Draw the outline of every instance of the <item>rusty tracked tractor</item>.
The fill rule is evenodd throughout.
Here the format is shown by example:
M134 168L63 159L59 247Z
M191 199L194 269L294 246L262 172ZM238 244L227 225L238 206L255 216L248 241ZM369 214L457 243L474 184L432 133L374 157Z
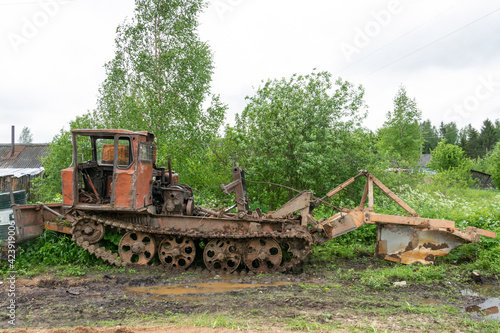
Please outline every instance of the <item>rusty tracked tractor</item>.
M69 234L77 244L92 254L114 265L147 265L155 256L165 268L177 270L187 269L199 255L208 270L219 273L231 273L239 268L257 272L285 271L297 265L309 254L313 244L327 241L369 223L377 224L377 255L389 260L405 263L419 262L431 263L437 255L444 255L463 243L477 241L480 235L494 237L494 233L471 227L464 231L456 229L453 221L426 219L422 218L365 170L333 190L322 199L315 199L310 191L303 192L275 211L264 214L258 209L249 211L244 171L237 167L233 168L233 183L221 186L226 194L235 192L237 213L216 212L194 205L192 188L178 183L178 175L169 168L157 167L153 133L122 130L72 130L73 165L62 171L62 186L63 204L13 205L17 227L17 242L42 234L44 228ZM359 176L367 176L367 181L361 205L354 209L341 209L339 213L329 218L316 221L312 213L312 209L350 184ZM397 216L373 213L373 188L374 184L407 211L412 216ZM102 239L106 232L120 235L119 247L113 251L105 249Z

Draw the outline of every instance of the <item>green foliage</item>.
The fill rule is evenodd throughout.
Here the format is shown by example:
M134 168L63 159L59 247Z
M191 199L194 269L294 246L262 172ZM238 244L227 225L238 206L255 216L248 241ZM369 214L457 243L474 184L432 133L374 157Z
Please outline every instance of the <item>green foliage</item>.
M313 246L310 262L329 262L336 258L351 259L360 257L360 253L357 250L363 251L369 253L374 253L374 241L376 238L375 228L369 228L369 226L365 226L347 234L339 237L334 240L328 242L321 245L317 245ZM358 230L363 232L363 237L355 234Z
M489 172L487 170L489 166L488 164L488 161L486 157L484 158L479 157L475 160L472 160L472 164L471 169L487 173Z
M41 159L45 169L43 178L36 178L32 180L33 190L36 196L43 202L50 202L50 199L61 191L61 170L71 164L72 157L71 142L71 137L70 133L63 130L61 130L59 134L55 136L50 144L47 156Z
M439 130L439 138L444 139L449 143L454 145L458 143L459 139L459 132L456 123L452 122L448 123L444 124L446 123L441 122Z
M394 110L388 112L386 121L378 133L379 141L377 145L379 151L387 153L391 158L395 159L399 167L409 167L413 166L417 163L423 147L423 136L419 124L421 117L421 112L417 107L416 101L408 97L405 88L401 85L394 99Z
M459 143L464 150L443 141L437 145L438 131L429 121L421 123L421 113L414 99L409 98L404 87L400 87L394 99L394 110L389 112L385 123L376 136L362 127L361 123L365 117L364 89L341 79L334 80L328 71L264 81L252 96L247 97L248 104L236 120L236 126L226 126L224 137L219 134L226 107L209 89L213 70L212 56L207 43L200 41L197 31L199 13L206 6L202 0L137 0L135 16L117 28L115 57L105 65L106 78L101 86L96 110L72 121L69 128L120 128L150 131L156 135L158 148L158 165L165 165L168 157L184 182L204 192L195 191L196 202L214 208L222 204L229 206L233 200L231 196L221 201L219 184L232 182L230 167L237 165L246 168L251 207L275 208L297 194L292 190L267 184L253 184L249 181L263 181L276 183L300 190L311 189L319 197L363 169L368 169L425 217L454 219L462 226L471 225L498 231L499 208L494 205L484 207L476 200L468 198L470 162L463 155L475 158L482 155L481 148L489 154L480 162L493 176L498 187L500 183L500 145L492 146L495 136L498 141L500 123L484 123L481 133L470 126L459 133L455 123L441 124L438 135L452 143ZM65 236L46 233L42 237L23 246L20 258L16 263L20 270L36 263L51 264L72 263L91 264L94 259ZM45 178L35 182L35 193L45 201L51 201L61 190L60 171L72 164L71 133L62 129L51 142L49 155L44 160ZM360 228L314 250L316 257L326 258L336 256L351 258L360 256L355 250L373 251L375 229L373 225ZM481 248L464 246L450 256L449 262L471 256L471 267L500 272L497 240L481 240ZM406 168L415 165L422 150L434 153L431 165L439 171L428 184L419 185L423 176L416 173L391 173L384 171L395 166ZM333 198L333 203L340 206L357 206L365 184L359 181ZM375 210L381 213L400 214L402 209L376 191ZM333 215L326 206L316 209L317 217ZM105 240L110 244L118 244L119 236L106 233ZM386 282L366 277L366 285L383 286ZM459 199L449 199L447 195L456 195ZM457 206L449 200L460 202L462 206ZM499 199L488 197L488 203Z
M33 142L33 136L29 128L25 126L22 130L19 136L18 141L20 143L24 144L28 144Z
M456 221L456 226L462 230L469 226L475 227L500 233L500 192L496 190L483 190L447 185L446 192L439 191L433 183L423 182L417 186L404 185L399 188L391 188L397 195L424 218L444 219ZM478 270L487 275L500 274L500 238L481 237L478 244L467 244L459 247L443 258L438 258L437 263L444 263L461 264L461 270ZM370 253L374 253L374 246L376 238L376 230L374 225L365 225L355 230L318 246L313 247L313 252L310 258L311 262L329 262L334 258L356 259L361 256L355 249ZM404 266L391 266L385 274L393 276L389 281L400 279L411 281L423 282L422 278L433 280L433 275L438 278L444 268L429 266L428 271L420 267L414 274L408 270L416 269L414 265ZM402 209L390 199L384 196L379 196L375 202L374 212L385 214L403 214ZM367 285L378 288L388 284L381 278L371 278L367 276L363 281Z
M480 133L469 124L469 125L460 131L459 145L463 148L467 156L474 159L486 156L493 150L496 143L500 141L500 120L497 119L494 124L490 119L484 120Z
M489 119L485 119L483 123L479 137L479 142L481 151L480 152L481 156L483 156L492 150L498 140L497 130L493 124Z
M405 188L401 198L424 217L456 221L457 227L464 229L468 226L476 227L500 233L500 192L457 187L449 188L447 194L433 191L433 187L428 184L422 184L419 189ZM442 259L446 262L468 262L467 269L479 269L498 274L500 273L500 262L499 258L500 248L500 239L494 238L481 237L479 243L461 246Z
M100 88L96 110L78 118L70 124L70 129L85 128L120 128L155 133L157 140L157 165L164 166L170 157L175 170L181 175L181 181L198 187L217 188L219 179L212 177L214 170L221 169L210 148L217 143L219 130L223 122L226 106L221 103L219 97L211 94L210 85L213 68L212 57L208 44L200 40L197 32L198 16L205 6L203 0L179 0L166 2L158 0L137 0L134 18L117 27L115 57L105 65L106 78ZM61 190L60 171L71 164L71 134L62 129L50 145L48 158L44 158L45 178L36 184L36 192L45 202Z
M500 141L500 119L496 119L495 122L495 129L497 140L498 141Z
M428 186L429 190L440 192L445 194L454 189L459 188L463 189L473 187L475 183L471 176L470 169L470 163L462 163L459 167L441 171L436 174L436 175L429 177L430 183Z
M431 159L427 166L431 169L438 171L436 175L432 179L431 187L436 191L446 192L449 187L458 187L463 188L473 186L474 183L471 177L470 171L473 164L472 161L465 157L464 151L458 146L446 143L446 139L443 139L431 153L432 155Z
M47 156L42 158L42 163L45 169L44 171L43 178L36 178L32 181L34 193L39 200L43 202L54 202L53 198L60 194L62 186L61 181L61 170L70 167L72 164L72 155L71 132L61 129L59 133L55 136L50 144ZM70 129L93 128L94 125L88 115L77 117L74 121L70 122Z
M146 130L155 134L157 139L159 164L164 166L169 157L173 159L178 171L182 169L184 177L190 178L190 169L184 167L184 163L205 153L206 146L215 138L224 118L225 107L220 101L218 96L211 96L210 91L211 76L213 72L212 56L208 44L200 40L197 32L198 16L205 6L203 0L178 0L174 1L146 0L136 0L135 17L117 28L115 58L105 65L107 77L101 87L98 102L98 106L93 115L97 125L102 128L123 128L131 130ZM204 109L204 104L209 104L208 108Z
M225 135L236 144L238 164L246 168L249 175L249 179L277 183L300 190L311 189L316 193L325 193L335 185L349 177L359 168L363 168L371 157L370 144L372 140L370 133L362 129L360 124L365 116L363 98L364 90L340 79L333 82L330 72L313 72L307 75L294 75L290 78L269 80L259 87L255 94L247 98L248 104L242 114L236 118L236 128L228 128ZM251 199L270 205L279 205L297 194L292 191L267 185L261 186L251 186L259 192L249 189Z
M487 157L487 172L489 172L490 173L494 183L496 187L500 189L500 142L497 142L493 149L489 154Z
M428 154L434 149L435 149L439 141L438 131L437 131L436 127L431 124L430 120L426 120L420 124L420 126L424 141L422 154Z
M466 155L470 158L476 159L480 154L480 149L479 134L477 130L473 127L470 124L465 131L466 135L467 138L463 144Z
M459 167L464 163L465 159L463 150L460 147L453 144L448 144L445 138L439 142L437 146L431 153L432 157L427 167L433 170L440 171L448 170Z
M108 229L107 229L103 237L104 240L109 242L117 247L118 247L120 241L123 235L115 232L115 231Z
M76 265L83 266L91 265L97 263L102 263L102 261L97 259L79 246L75 242L71 240L71 236L46 230L41 236L37 238L20 245L20 250L15 262L15 269L21 273L27 273L34 267L58 265L68 265L72 266ZM7 265L0 271L6 271ZM74 273L79 274L76 270Z
M360 274L360 283L375 289L382 289L392 285L393 282L401 281L405 281L408 283L426 283L434 281L438 281L448 277L449 271L449 267L435 265L425 266L395 264L389 267L377 268L377 269L361 271ZM453 278L459 278L458 274Z
M491 174L492 179L494 185L498 188L500 188L500 142L497 142L484 158L478 157L476 161L473 162L472 169L486 173Z
M179 176L182 183L186 183L195 188L195 197L197 204L208 204L208 207L216 207L221 204L226 205L231 205L234 200L234 196L225 196L220 188L220 184L226 184L233 181L232 175L233 159L233 152L237 151L235 145L230 136L226 135L225 137L216 137L209 142L200 154L187 159L181 164L182 172Z

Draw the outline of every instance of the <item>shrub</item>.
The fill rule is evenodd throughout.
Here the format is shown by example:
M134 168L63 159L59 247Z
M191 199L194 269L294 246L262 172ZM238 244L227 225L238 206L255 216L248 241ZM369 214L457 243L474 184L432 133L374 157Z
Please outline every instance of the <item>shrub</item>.
M494 183L497 188L500 188L500 142L498 142L487 158L488 169L487 169L491 174Z
M447 144L445 139L440 141L435 149L430 152L432 156L430 161L428 165L427 165L430 169L438 171L444 171L456 168L462 167L466 159L462 148L452 144Z

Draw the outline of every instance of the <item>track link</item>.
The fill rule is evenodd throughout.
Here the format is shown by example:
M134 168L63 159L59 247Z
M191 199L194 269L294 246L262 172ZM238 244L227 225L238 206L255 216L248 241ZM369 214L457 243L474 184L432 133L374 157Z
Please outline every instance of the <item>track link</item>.
M248 233L226 232L215 231L210 233L200 232L192 229L187 231L179 231L178 229L168 228L159 229L148 226L134 224L129 222L123 222L109 218L105 218L94 216L85 216L74 221L71 232L75 242L85 250L106 262L116 266L125 266L117 254L100 246L97 243L91 244L83 238L85 237L73 234L75 227L82 219L94 221L98 225L100 224L106 227L120 229L128 231L142 232L157 236L165 235L182 236L189 237L195 239L234 239L242 241L247 241L257 238L272 238L280 244L286 244L289 252L293 256L288 260L283 262L276 270L278 272L284 272L294 267L307 257L311 250L313 241L311 236L307 231L299 229L291 229L286 232L252 232Z
M78 223L82 223L82 218L78 218L72 225L71 232L72 236L72 240L74 241L85 250L94 255L98 258L100 258L104 261L116 266L122 266L122 262L119 258L118 255L109 250L102 246L99 246L97 242L92 244L87 241L84 236L79 233L75 233L75 229ZM97 219L91 218L95 221L100 223Z

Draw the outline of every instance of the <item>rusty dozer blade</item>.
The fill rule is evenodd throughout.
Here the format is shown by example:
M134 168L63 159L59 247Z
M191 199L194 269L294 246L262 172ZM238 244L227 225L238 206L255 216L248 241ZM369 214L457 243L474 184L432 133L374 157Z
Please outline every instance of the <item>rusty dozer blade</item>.
M490 234L485 234L485 230L469 227L464 232L457 229L448 229L444 228L430 229L421 229L417 226L407 225L399 225L377 224L377 232L376 255L385 259L406 264L411 264L416 262L424 264L433 263L436 256L445 256L452 250L463 244L471 242L476 243L481 234L491 237L495 237L494 233Z
M317 243L321 243L355 230L366 223L376 224L377 228L376 256L392 261L408 264L416 263L429 264L434 262L436 256L444 256L460 245L471 242L475 243L483 236L495 238L495 233L487 230L470 227L463 231L455 227L455 221L422 218L410 207L377 179L366 171L362 171L361 173L345 182L327 194L324 198L316 200L315 205L333 196L354 182L355 179L363 175L368 178L360 205L354 209L343 209L338 213L328 219L318 221L314 226L317 233L315 238ZM373 183L385 194L412 216L400 216L373 213ZM364 206L368 199L368 207Z

